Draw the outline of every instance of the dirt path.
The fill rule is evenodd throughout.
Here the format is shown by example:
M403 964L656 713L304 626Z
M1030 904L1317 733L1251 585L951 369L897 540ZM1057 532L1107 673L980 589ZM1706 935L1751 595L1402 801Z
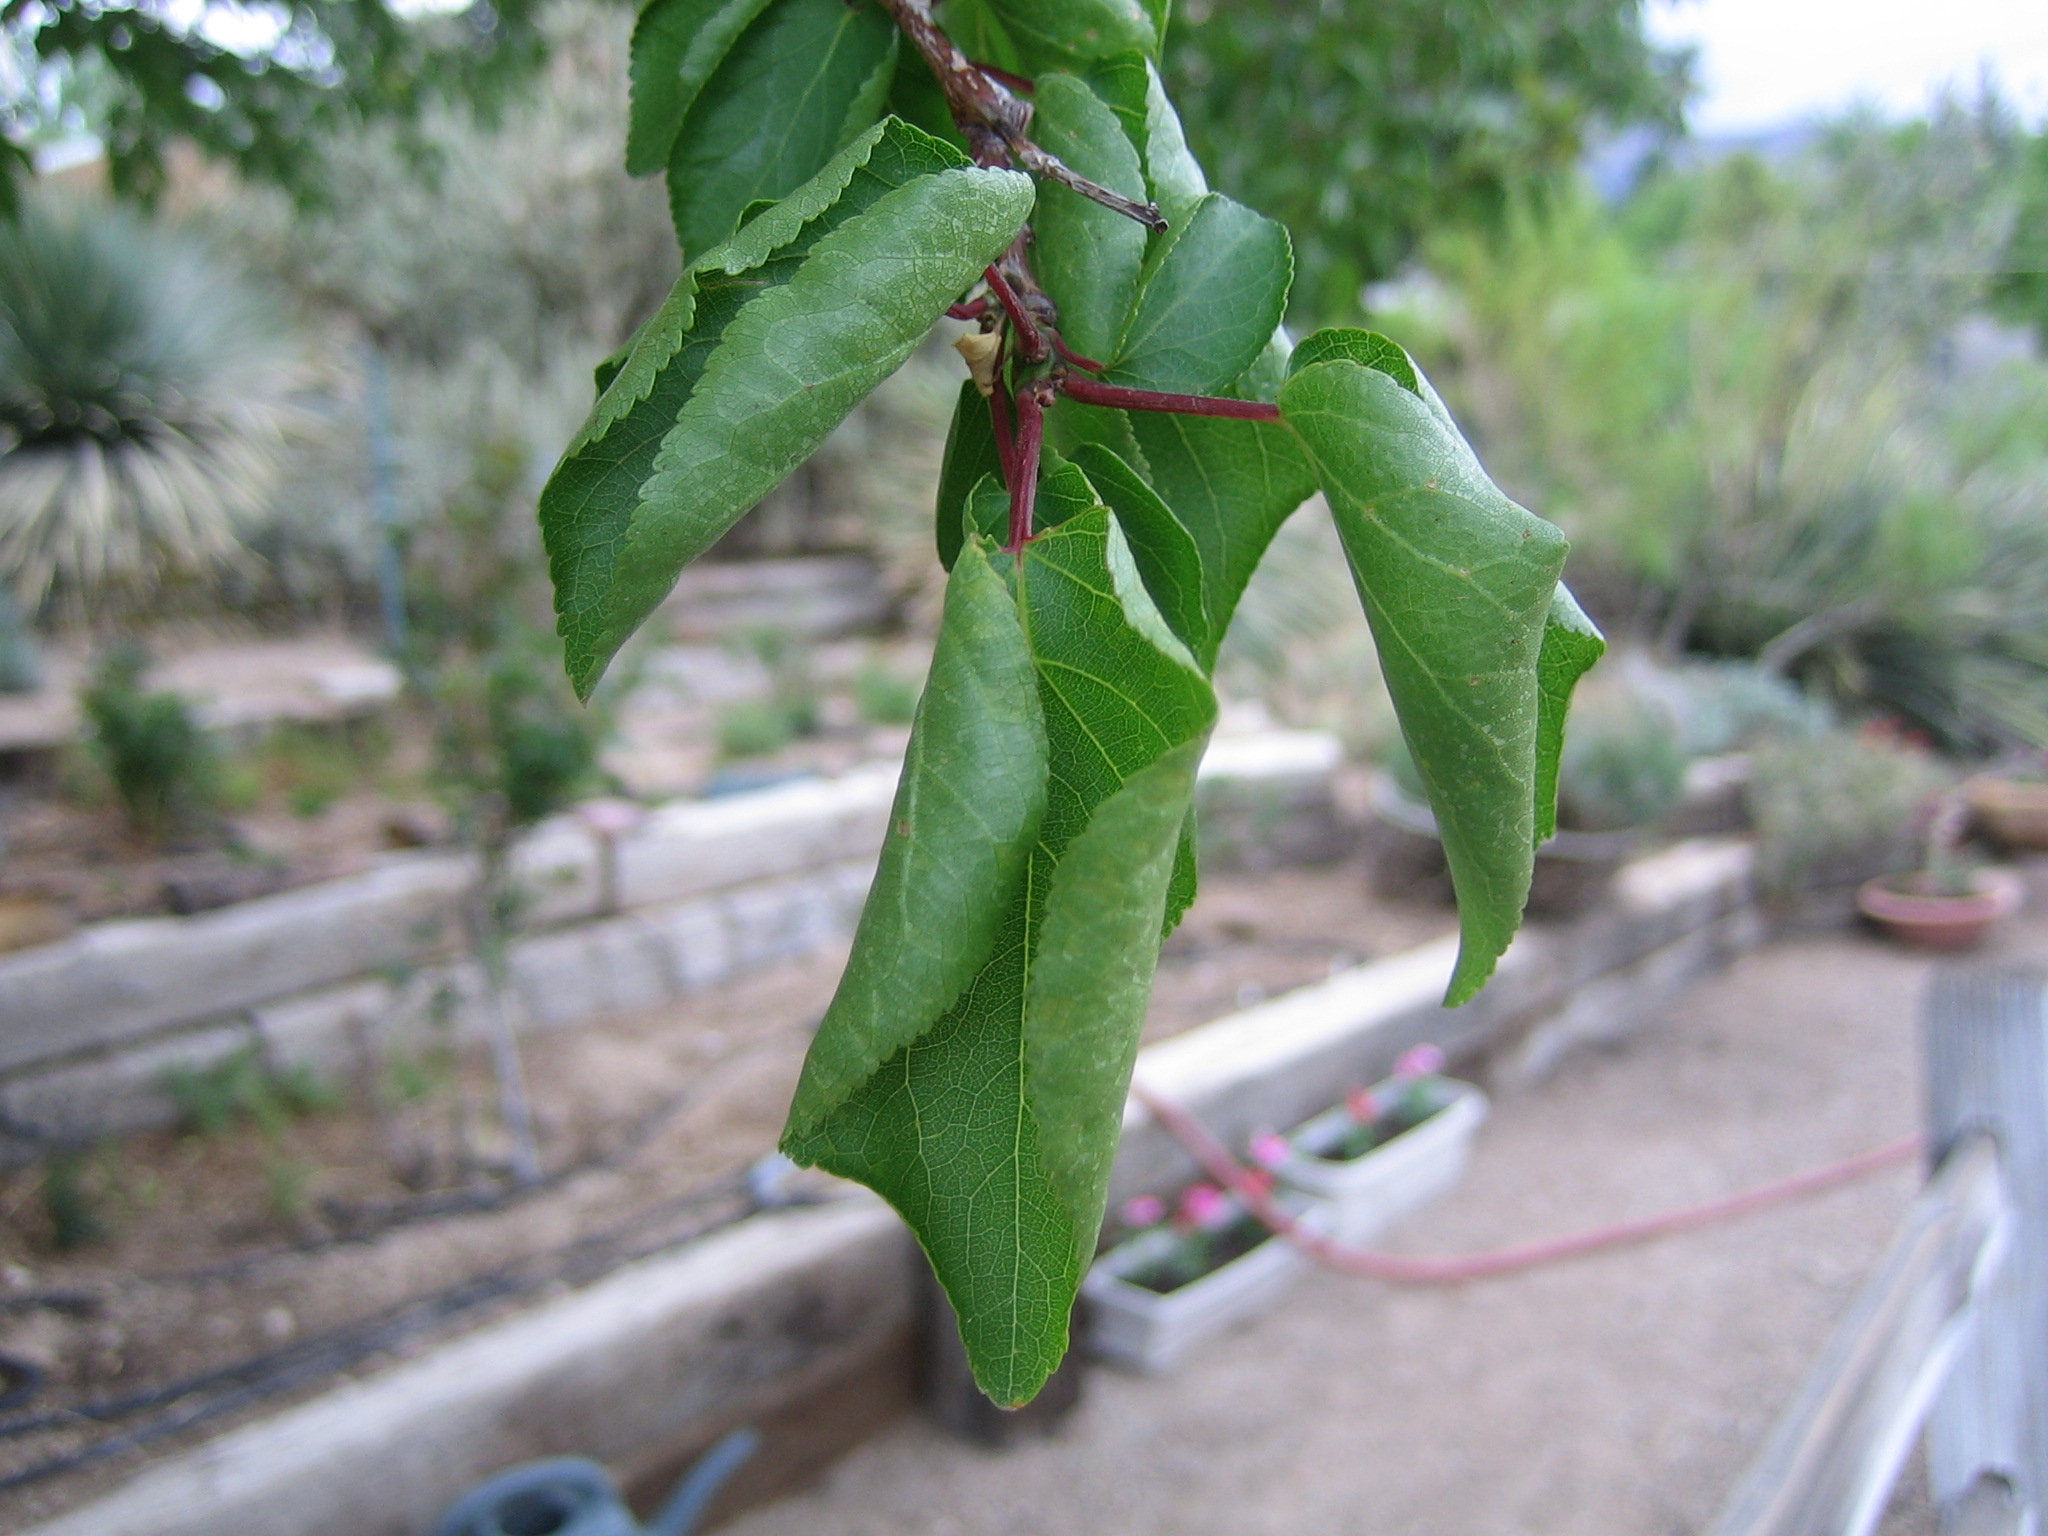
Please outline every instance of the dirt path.
M1918 1179L1904 1171L1715 1230L1458 1290L1397 1291L1312 1272L1275 1313L1223 1340L1170 1381L1097 1373L1084 1407L1057 1439L998 1454L971 1449L913 1421L850 1457L816 1488L728 1526L729 1536L1096 1536L1365 1536L1675 1536L1706 1525L1892 1231ZM1916 1016L1930 965L1858 935L1777 944L1697 987L1625 1049L1572 1059L1545 1085L1501 1095L1466 1185L1405 1229L1395 1246L1438 1253L1479 1249L1692 1203L1853 1153L1919 1128ZM1935 1530L1915 1468L1894 1505L1883 1536L1922 1536ZM2005 937L2002 949L2048 954L2048 922L2037 916Z

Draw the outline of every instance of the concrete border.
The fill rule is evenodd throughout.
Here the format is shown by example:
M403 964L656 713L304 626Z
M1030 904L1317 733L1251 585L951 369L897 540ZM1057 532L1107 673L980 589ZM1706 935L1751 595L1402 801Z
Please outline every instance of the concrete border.
M35 1529L29 1536L326 1536L415 1536L448 1499L481 1476L528 1457L574 1450L612 1462L633 1486L653 1490L692 1452L743 1418L770 1424L769 1453L742 1498L770 1497L808 1464L883 1426L901 1402L916 1288L915 1243L888 1209L864 1194L822 1209L759 1215L671 1254L634 1264L582 1291L439 1346L421 1357L168 1458L110 1495ZM1522 1075L1549 1070L1579 1042L1615 1039L1653 1013L1677 987L1756 939L1746 845L1698 840L1669 848L1625 870L1614 905L1572 927L1526 931L1479 1002L1453 1012L1438 1003L1456 954L1452 939L1357 968L1145 1049L1136 1069L1143 1082L1193 1109L1227 1138L1294 1122L1383 1072L1400 1049L1428 1039L1465 1061L1489 1052L1500 1070ZM1184 1183L1193 1166L1138 1105L1128 1105L1112 1197ZM820 1453L818 1421L840 1437ZM799 1421L810 1403L810 1431L776 1429Z

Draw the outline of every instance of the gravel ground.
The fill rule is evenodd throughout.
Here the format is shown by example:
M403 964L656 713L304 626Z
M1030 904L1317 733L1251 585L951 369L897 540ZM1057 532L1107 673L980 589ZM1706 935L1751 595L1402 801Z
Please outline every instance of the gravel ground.
M1096 1373L1084 1406L1054 1439L999 1453L971 1448L910 1420L845 1460L815 1489L758 1510L725 1529L733 1536L1032 1536L1036 1533L1425 1536L1673 1536L1706 1526L1898 1222L1919 1177L1904 1170L1700 1233L1462 1288L1397 1291L1323 1272L1310 1273L1275 1311L1217 1344L1169 1381ZM1857 934L1781 942L1698 985L1623 1049L1573 1058L1546 1084L1501 1094L1465 1185L1399 1232L1390 1246L1423 1253L1478 1250L1697 1202L1849 1155L1919 1128L1917 1018L1930 963ZM1925 1536L1936 1529L1915 1458L1887 1519L1883 1536ZM2048 955L2048 923L2036 915L2001 937L1999 949Z

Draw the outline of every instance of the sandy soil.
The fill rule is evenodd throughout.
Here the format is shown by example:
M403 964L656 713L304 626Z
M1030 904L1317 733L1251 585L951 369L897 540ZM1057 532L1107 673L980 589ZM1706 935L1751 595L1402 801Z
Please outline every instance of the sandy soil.
M1918 1176L1902 1171L1712 1230L1460 1289L1396 1290L1313 1271L1276 1311L1220 1342L1169 1381L1097 1372L1083 1407L1055 1439L998 1454L965 1446L923 1422L908 1422L841 1463L817 1489L743 1516L729 1536L1026 1536L1100 1532L1128 1536L1299 1536L1308 1532L1408 1536L1669 1536L1705 1527L1900 1219ZM1701 984L1622 1050L1574 1058L1544 1085L1501 1095L1467 1182L1390 1244L1410 1251L1467 1252L1693 1203L1851 1154L1918 1128L1917 1015L1930 963L1856 934L1775 945ZM1900 1487L1884 1536L1925 1536L1937 1529L1916 1467ZM2037 915L2002 938L2001 948L2048 955L2048 922Z
M262 1131L245 1122L226 1135L145 1135L93 1153L83 1172L105 1240L68 1254L51 1249L40 1168L0 1175L0 1347L49 1371L36 1408L123 1396L274 1351L304 1348L470 1283L486 1291L448 1314L396 1327L390 1342L359 1361L364 1368L598 1272L610 1262L744 1212L739 1172L773 1147L805 1049L837 978L844 954L831 953L705 993L678 1007L528 1039L524 1051L550 1184L490 1209L460 1209L490 1195L454 1156L464 1097L473 1123L485 1121L491 1088L476 1060L436 1080L411 1104L392 1103L393 1079L340 1085L344 1106ZM1392 905L1370 896L1362 869L1350 864L1212 878L1163 958L1148 1035L1155 1039L1445 930L1454 920L1444 909ZM0 1495L0 1530L59 1505L139 1464L127 1455L112 1464ZM93 1442L99 1431L63 1426L48 1433L0 1438L0 1476ZM334 1377L314 1361L294 1390L303 1393ZM488 1153L490 1140L472 1124L471 1144ZM31 1304L55 1293L65 1305Z

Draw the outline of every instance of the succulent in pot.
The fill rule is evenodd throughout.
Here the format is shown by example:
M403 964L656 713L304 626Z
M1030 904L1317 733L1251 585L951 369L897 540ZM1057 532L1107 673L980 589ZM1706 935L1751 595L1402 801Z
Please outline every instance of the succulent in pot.
M1963 794L1942 795L1928 810L1924 860L1918 870L1876 877L1864 883L1858 893L1858 909L1886 933L1905 942L1932 948L1963 949L1977 945L1995 924L2018 909L2023 899L2023 884L2013 871L1979 866L1963 853L1962 835L1969 816L1969 803Z

